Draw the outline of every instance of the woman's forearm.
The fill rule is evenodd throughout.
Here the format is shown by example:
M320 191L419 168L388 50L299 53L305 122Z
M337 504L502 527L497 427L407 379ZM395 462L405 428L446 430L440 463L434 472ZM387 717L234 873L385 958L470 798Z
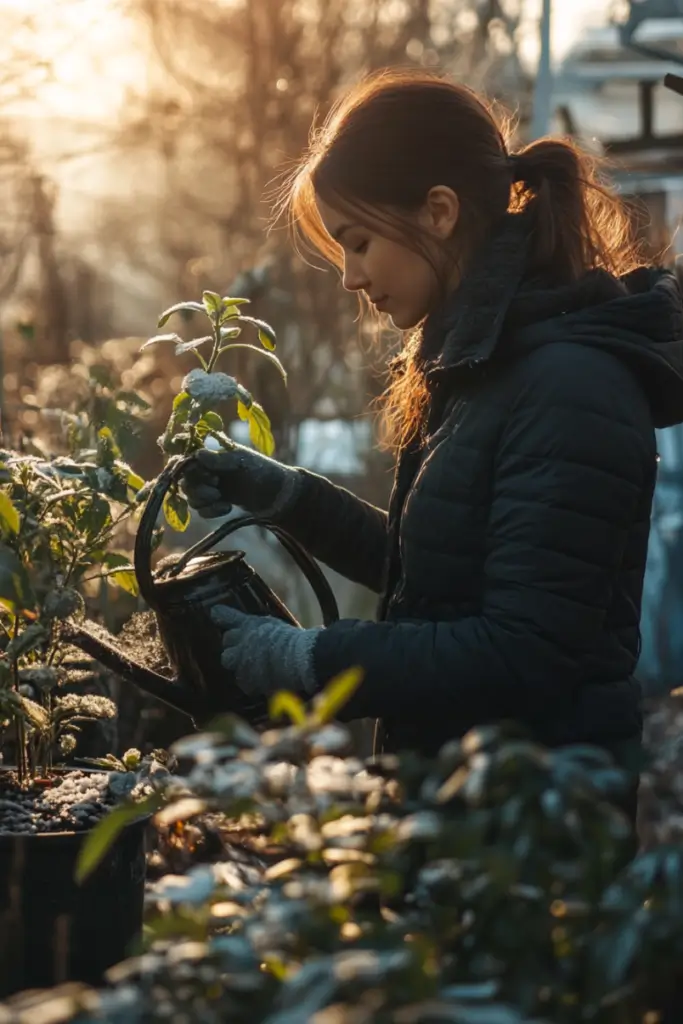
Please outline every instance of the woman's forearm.
M345 577L377 593L381 592L387 540L387 513L323 477L300 469L302 479L295 501L278 515L278 523L294 536L314 557Z

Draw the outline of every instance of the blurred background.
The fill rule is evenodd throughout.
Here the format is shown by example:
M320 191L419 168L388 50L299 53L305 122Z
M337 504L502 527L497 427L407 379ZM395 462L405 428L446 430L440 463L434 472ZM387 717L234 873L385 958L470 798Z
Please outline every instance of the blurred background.
M655 257L672 264L683 247L678 229L683 213L683 100L661 87L665 73L683 67L683 0L636 0L616 5L605 0L311 0L0 0L0 412L5 445L20 446L25 438L46 436L43 408L78 403L90 367L103 366L152 401L152 415L127 457L145 478L159 471L162 460L156 444L182 376L195 362L180 362L161 347L139 355L140 343L154 332L158 312L175 301L199 298L204 287L253 299L254 313L275 325L290 384L286 390L268 362L245 355L232 368L271 415L280 457L327 474L376 503L385 504L391 483L391 460L377 446L369 406L381 389L387 360L398 339L359 317L357 301L342 291L335 271L307 265L292 251L285 230L267 231L272 188L277 175L305 146L311 122L361 73L386 65L440 67L499 101L516 115L520 143L550 131L570 135L613 161L615 183L633 203L635 221ZM648 693L683 684L683 431L675 429L660 434L661 463L646 589L641 675ZM306 623L317 620L305 586L265 538L239 540L256 564ZM335 578L342 615L372 616L375 598Z

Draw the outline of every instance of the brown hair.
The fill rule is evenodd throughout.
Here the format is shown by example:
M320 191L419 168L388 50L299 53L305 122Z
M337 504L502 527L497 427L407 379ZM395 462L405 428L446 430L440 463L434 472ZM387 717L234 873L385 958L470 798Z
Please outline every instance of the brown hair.
M591 269L603 268L618 276L641 264L627 210L617 196L600 180L600 164L569 141L547 138L533 143L512 156L509 151L510 125L497 118L491 106L467 87L430 72L388 70L365 79L336 104L320 129L312 131L309 148L282 188L277 210L286 211L297 238L310 243L337 268L343 265L342 248L326 233L317 209L316 196L338 209L348 208L377 224L379 219L400 232L408 246L422 252L421 241L409 219L399 216L419 209L433 185L448 185L458 194L461 215L456 230L461 252L467 253L484 241L507 212L527 211L532 227L527 271L541 270L559 284L574 281ZM400 448L419 431L428 397L424 376L414 360L420 338L420 329L409 337L399 357L392 362L390 384L382 399L385 438Z

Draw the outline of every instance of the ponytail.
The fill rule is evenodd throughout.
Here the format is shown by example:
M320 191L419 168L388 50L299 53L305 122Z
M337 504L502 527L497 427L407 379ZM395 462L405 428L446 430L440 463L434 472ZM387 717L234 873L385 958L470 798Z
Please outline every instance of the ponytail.
M513 183L512 209L527 209L531 219L532 233L528 270L532 275L540 271L561 283L577 280L589 270L601 268L617 276L630 272L643 262L627 207L605 182L601 163L569 141L544 137L509 157Z

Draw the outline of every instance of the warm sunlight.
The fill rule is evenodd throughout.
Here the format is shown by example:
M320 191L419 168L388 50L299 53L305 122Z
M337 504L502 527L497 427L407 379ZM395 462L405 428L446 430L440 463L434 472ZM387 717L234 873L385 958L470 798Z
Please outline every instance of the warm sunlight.
M552 34L553 56L555 62L560 60L584 29L605 23L610 4L609 0L554 0L552 7ZM541 8L541 0L528 0L525 4L527 17L529 24L529 36L525 41L523 48L525 56L534 61L538 59L538 34L536 29Z
M0 1022L230 1024L459 1021L560 1024L683 1023L683 103L664 76L683 62L680 22L645 26L628 50L621 45L614 0L0 0ZM629 0L632 14L674 13L683 0ZM647 32L672 46L653 56Z
M131 37L130 26L117 0L0 0L0 22L3 26L0 56L2 65L21 63L24 76L29 63L51 62L53 72L40 90L40 115L72 116L78 120L91 120L111 114L120 104L126 88L140 82L144 72L144 65Z
M6 25L0 45L0 61L4 66L17 60L17 50L21 55L24 75L29 54L36 62L53 60L53 76L40 92L41 113L90 120L112 115L122 101L127 89L139 83L145 74L143 57L136 48L129 23L118 0L0 0L0 22ZM584 26L604 20L608 0L555 0L553 12L553 45L555 60L560 59ZM529 33L523 47L524 55L532 61L538 52L534 21L540 8L540 0L526 0Z

